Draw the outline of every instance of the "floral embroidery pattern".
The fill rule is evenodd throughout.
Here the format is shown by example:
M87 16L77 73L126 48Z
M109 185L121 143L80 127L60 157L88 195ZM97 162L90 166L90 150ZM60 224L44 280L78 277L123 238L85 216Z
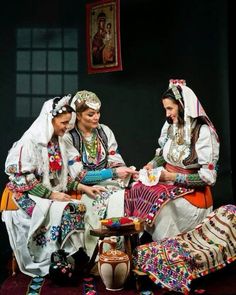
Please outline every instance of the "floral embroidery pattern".
M53 172L61 170L62 166L62 158L58 142L54 142L50 141L48 144L48 150L49 164L49 168L51 172Z
M84 205L82 204L73 203L69 203L65 208L62 216L61 225L51 225L49 230L45 226L41 226L35 233L33 237L33 241L34 241L36 246L45 247L50 242L57 242L60 244L63 242L70 233L76 230L79 231L83 231L85 227L84 218L85 213L86 209Z
M55 241L59 239L60 235L60 226L52 226L51 229L51 240L54 240Z
M69 203L65 208L61 223L61 237L62 241L64 240L69 233L75 230L80 231L84 231L85 227L84 217L86 210L85 206L83 204Z
M16 164L13 164L9 165L6 169L6 173L10 174L14 174L17 173L17 165Z
M150 225L152 225L160 210L167 202L176 198L181 195L186 194L192 191L192 189L190 189L182 187L175 187L169 191L167 195L167 192L162 192L159 196L156 201L152 206L149 212L146 217L145 222Z
M29 194L25 194L21 195L19 198L15 199L19 207L25 211L28 215L29 216L31 217L35 206L35 202L27 195Z
M50 240L50 239L46 237L45 233L47 232L47 228L44 226L43 226L39 228L36 232L33 238L34 243L35 241L36 246L45 247L47 246L47 244Z
M11 190L15 192L25 192L32 189L35 186L39 183L34 174L30 173L31 174L15 174L13 179L7 184L7 187Z
M107 210L108 201L110 196L117 191L117 188L107 188L106 186L107 191L106 192L102 192L99 197L94 200L92 204L94 210L101 220L106 218Z

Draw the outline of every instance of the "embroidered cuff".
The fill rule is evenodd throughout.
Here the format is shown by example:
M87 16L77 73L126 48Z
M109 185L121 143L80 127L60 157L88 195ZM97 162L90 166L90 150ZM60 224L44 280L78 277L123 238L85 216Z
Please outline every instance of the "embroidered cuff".
M87 184L89 185L93 184L97 184L97 183L102 181L113 177L112 169L108 168L106 169L105 169L94 171L87 171L83 178L81 180L80 178L80 182L83 184Z
M77 187L79 183L79 182L74 180L70 180L67 185L67 190L70 191L77 191Z
M153 164L153 168L156 168L164 165L166 162L164 159L165 158L161 155L156 155L151 162Z
M194 173L196 174L188 174L186 178L186 183L188 187L201 187L206 186L206 184L200 177L198 173Z
M44 186L43 184L39 183L30 190L28 191L29 193L38 197L40 197L44 198L49 199L50 195L51 195L51 191Z
M177 172L176 177L175 183L180 184L184 184L185 186L186 182L186 175L184 174L178 173Z

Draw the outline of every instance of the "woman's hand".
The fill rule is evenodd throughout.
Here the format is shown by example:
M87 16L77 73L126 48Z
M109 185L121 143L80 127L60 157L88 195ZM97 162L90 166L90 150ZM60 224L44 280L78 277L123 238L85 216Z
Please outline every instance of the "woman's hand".
M71 196L63 192L59 192L53 191L55 192L52 192L49 199L50 199L54 201L69 201L71 200Z
M104 192L107 191L105 187L99 186L88 186L80 183L77 188L77 190L88 195L88 196L93 198L95 199L102 193L100 192Z
M148 163L142 168L145 169L148 171L152 170L153 168L153 164L152 163Z
M119 167L115 168L117 176L119 176L116 178L125 179L129 176L136 175L138 172L131 168L127 167Z
M161 172L161 174L159 180L161 182L166 182L170 181L174 182L176 179L176 173L167 171L168 170L163 169Z
M133 182L134 180L135 182L139 180L139 171L136 171L136 173L132 175Z

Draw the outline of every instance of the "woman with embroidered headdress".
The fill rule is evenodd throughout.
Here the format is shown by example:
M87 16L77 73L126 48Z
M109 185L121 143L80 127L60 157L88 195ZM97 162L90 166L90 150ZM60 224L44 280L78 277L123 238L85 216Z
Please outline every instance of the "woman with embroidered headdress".
M85 207L83 203L78 201L72 200L69 191L76 191L85 192L92 197L101 192L101 189L87 186L71 179L68 177L67 158L65 148L62 137L68 128L74 111L68 103L70 98L69 95L62 98L56 97L45 102L38 117L18 141L14 143L8 154L5 166L5 170L10 180L6 187L13 193L12 196L19 210L8 210L2 212L2 218L6 225L11 246L13 250L19 267L22 272L31 276L44 276L48 274L51 260L51 254L59 249L63 249L70 255L72 255L84 247L83 234L84 236L84 221Z
M86 250L91 255L97 240L95 237L91 237L89 233L91 228L97 228L101 226L99 220L108 217L114 217L123 216L124 212L124 189L125 185L124 181L136 172L132 169L126 166L123 159L118 151L118 144L112 131L108 126L99 123L100 115L101 101L94 92L83 90L76 93L71 102L71 106L76 109L76 121L75 128L65 135L64 139L67 143L66 149L68 153L69 161L69 170L73 178L77 178L81 183L89 185L104 185L108 191L101 194L101 196L95 199L88 198L84 194L81 200L86 204L87 210L85 218L88 233L85 237Z
M167 119L161 131L159 142L159 148L157 148L155 157L139 171L139 180L131 189L126 191L125 206L125 214L128 216L137 216L145 219L146 223L146 230L152 235L152 239L156 241L161 240L192 229L204 219L213 210L213 202L210 188L215 184L217 176L217 165L219 154L219 143L217 134L212 123L206 114L194 92L186 86L184 80L170 80L169 88L161 97L166 114Z

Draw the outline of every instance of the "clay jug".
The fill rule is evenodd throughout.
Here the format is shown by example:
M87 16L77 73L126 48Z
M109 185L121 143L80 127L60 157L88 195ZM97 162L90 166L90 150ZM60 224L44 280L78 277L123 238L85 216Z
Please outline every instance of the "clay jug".
M130 270L130 260L127 254L119 250L116 250L116 242L109 240L102 240L99 245L99 251L98 270L102 280L107 290L114 291L118 291L123 289L126 280L129 274ZM110 245L111 249L103 253L103 244L106 243Z

